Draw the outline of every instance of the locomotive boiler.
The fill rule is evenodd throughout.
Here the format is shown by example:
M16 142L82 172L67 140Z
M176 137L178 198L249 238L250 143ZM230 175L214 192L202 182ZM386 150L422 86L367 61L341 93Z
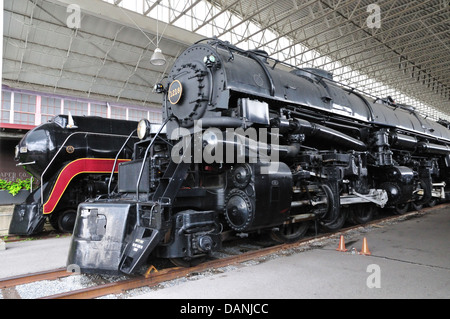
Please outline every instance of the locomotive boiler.
M272 59L264 52L242 50L226 42L213 39L207 43L200 42L191 46L178 57L169 73L167 84L159 84L154 88L163 94L163 124L154 126L145 120L138 123L139 142L135 143L132 161L119 164L118 191L108 198L88 201L80 205L68 259L68 265L77 265L82 272L133 273L151 256L171 259L176 265L193 265L220 248L224 238L230 235L245 236L250 233L268 232L279 242L293 242L303 237L311 220L317 221L323 230L337 230L347 220L363 224L371 219L377 208L385 207L402 214L411 205L417 208L436 199L445 199L450 173L450 132L448 128L422 117L409 107L397 104L389 98L372 100L353 89L336 83L329 72L315 69L299 69Z
M131 159L133 142L129 139L127 145L124 144L131 132L135 131L137 123L132 121L109 119L92 116L87 117L81 116L59 115L29 131L18 144L15 151L15 161L40 182L40 187L34 190L22 204L15 205L8 234L29 235L42 231L44 223L47 218L55 229L64 232L72 232L75 220L78 203L108 192L108 187L114 187L116 183L110 183L111 173L116 157L118 162Z

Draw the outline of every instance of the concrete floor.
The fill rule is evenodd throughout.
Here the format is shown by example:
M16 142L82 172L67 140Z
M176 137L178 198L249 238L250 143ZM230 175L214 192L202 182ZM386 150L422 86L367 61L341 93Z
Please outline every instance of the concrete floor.
M419 217L388 225L373 227L365 233L346 235L346 241L352 241L351 245L345 245L350 251L345 253L336 251L339 242L337 238L329 241L323 247L268 260L268 261L205 277L195 280L189 280L173 286L153 291L134 298L177 298L190 299L194 298L235 299L245 298L254 299L341 298L450 298L450 208L445 208ZM361 250L364 236L367 238L368 247L372 255L368 256L351 254L352 247Z
M61 238L57 238L12 242L6 242L6 250L0 251L0 279L13 276L49 270L57 268L66 267L66 263L71 237L65 237Z

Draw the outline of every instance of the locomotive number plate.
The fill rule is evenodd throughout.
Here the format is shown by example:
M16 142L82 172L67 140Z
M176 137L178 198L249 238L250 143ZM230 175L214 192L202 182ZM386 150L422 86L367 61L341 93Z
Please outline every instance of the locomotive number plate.
M174 105L176 104L180 101L182 94L182 85L179 80L175 80L169 85L168 96L169 102Z

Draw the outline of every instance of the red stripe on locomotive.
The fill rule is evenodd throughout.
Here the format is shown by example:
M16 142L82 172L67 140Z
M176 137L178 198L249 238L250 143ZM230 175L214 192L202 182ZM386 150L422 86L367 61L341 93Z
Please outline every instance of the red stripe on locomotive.
M71 162L64 167L60 173L49 197L43 208L43 213L48 214L52 213L70 182L73 178L79 174L86 173L110 173L114 164L114 159L81 158ZM118 173L118 163L129 161L130 160L118 159L114 172Z

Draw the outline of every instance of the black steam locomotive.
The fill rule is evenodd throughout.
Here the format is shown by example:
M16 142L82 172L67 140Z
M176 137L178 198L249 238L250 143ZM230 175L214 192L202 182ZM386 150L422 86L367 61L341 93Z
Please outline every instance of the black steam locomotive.
M131 159L133 150L132 146L135 141L127 140L130 133L135 131L137 123L132 121L108 119L97 117L89 117L58 115L46 123L40 125L27 133L15 148L15 160L36 179L40 181L41 186L32 192L24 203L15 206L8 234L29 235L41 232L47 217L54 228L65 233L73 230L78 204L89 198L108 193L108 187L114 187L116 183L110 183L111 172L117 155L117 162ZM129 145L124 145L126 139Z
M192 265L219 248L227 234L244 236L253 232L269 231L276 240L292 243L304 236L310 221L315 219L325 231L339 229L347 219L357 223L369 222L378 207L388 207L399 213L405 212L411 204L417 207L446 197L446 187L450 181L450 132L448 128L419 116L412 108L397 104L389 98L372 101L353 89L337 84L328 72L315 69L299 69L269 58L264 52L243 50L214 38L207 44L199 42L189 48L178 57L170 72L167 85L158 84L155 89L163 94L163 124L156 126L143 119L138 125L139 142L135 143L132 161L120 164L118 174L118 192L106 199L94 200L80 204L67 264L77 266L82 272L133 273L151 256L168 258L178 265Z

